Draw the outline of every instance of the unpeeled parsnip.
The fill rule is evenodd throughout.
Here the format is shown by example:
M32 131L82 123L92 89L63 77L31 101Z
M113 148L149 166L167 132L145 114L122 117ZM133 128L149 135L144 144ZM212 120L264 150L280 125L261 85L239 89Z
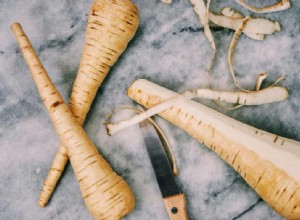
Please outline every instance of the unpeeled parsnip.
M193 101L186 99L182 99L159 115L181 128L201 143L207 146L214 151L237 171L245 180L274 210L287 219L299 219L300 217L300 142L298 142L269 133L247 125L230 118L218 112ZM128 96L147 108L154 106L177 95L176 93L145 80L136 80L128 90Z
M128 43L134 35L137 29L139 22L139 13L137 7L129 0L95 0L90 10L86 33L86 37L79 69L73 88L70 100L70 109L80 125L82 125L89 110L98 89L111 67L117 60L126 48ZM38 203L39 206L44 207L47 205L48 201L51 196L68 160L67 152L61 142L43 186Z
M119 219L130 212L134 207L135 202L133 194L131 190L124 180L114 172L110 166L98 152L97 149L88 137L68 107L63 101L61 96L49 78L45 70L32 47L27 37L18 23L16 23L11 26L25 60L30 70L44 104L50 116L56 131L59 136L61 141L65 147L69 156L78 181L80 185L80 189L85 203L89 211L95 219Z

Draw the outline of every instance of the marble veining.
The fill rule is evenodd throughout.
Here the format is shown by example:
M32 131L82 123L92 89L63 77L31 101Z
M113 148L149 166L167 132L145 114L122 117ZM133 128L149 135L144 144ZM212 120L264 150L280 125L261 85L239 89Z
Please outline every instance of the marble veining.
M16 20L21 23L54 83L67 101L78 69L84 37L88 11L92 1L74 0L22 0L10 1L0 0L0 186L0 219L6 220L53 219L57 220L76 219L83 220L92 219L85 208L79 192L79 187L69 164L48 206L44 209L37 207L37 200L45 177L58 145L59 141L25 64L8 26ZM207 81L206 69L212 53L210 46L203 34L203 29L187 0L176 0L170 5L165 5L159 1L133 0L140 10L140 27L125 52L111 70L98 92L86 121L84 128L99 150L112 166L131 186L136 196L136 209L124 219L129 220L168 219L148 156L138 126L134 126L109 138L103 125L105 116L113 109L123 105L135 105L126 95L126 90L135 79L145 78L178 92L193 88L204 87ZM283 30L260 42L241 36L234 57L234 64L241 84L248 88L253 89L257 74L263 71L269 72L269 76L263 86L269 85L282 75L288 76L281 84L289 89L290 96L288 100L279 103L253 107L247 107L232 111L223 110L212 102L203 100L199 101L233 118L261 129L300 141L299 89L300 81L299 68L300 10L298 1L291 1L292 7L286 11L260 15L249 12L233 1L224 1L216 0L211 2L211 10L218 13L224 6L231 6L245 15L268 18L279 21ZM177 160L180 174L177 178L178 185L186 195L189 216L191 220L209 220L213 219L228 220L268 219L277 220L281 219L244 181L235 171L212 152L176 127L157 117L157 121L164 129L173 146ZM210 78L211 86L217 89L234 90L227 60L227 54L233 31L217 27L212 27L217 49L217 54ZM128 111L115 115L114 120L130 117L133 113ZM257 0L253 2L258 6L269 3L275 3L275 0Z

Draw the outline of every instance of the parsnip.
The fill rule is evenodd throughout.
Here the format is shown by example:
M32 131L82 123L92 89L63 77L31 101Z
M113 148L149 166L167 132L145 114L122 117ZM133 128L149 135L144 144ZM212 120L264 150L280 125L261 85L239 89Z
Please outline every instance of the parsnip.
M14 23L11 27L14 34L19 44L20 49L29 68L43 102L50 116L56 131L65 147L69 156L77 178L80 185L80 189L86 205L92 215L96 219L119 219L130 212L134 207L134 197L132 191L123 179L114 172L102 156L98 153L97 149L79 124L68 107L64 102L61 96L49 78L43 66L39 60L27 37L18 23Z
M117 60L126 48L128 43L134 35L137 29L139 21L139 13L137 7L129 0L95 0L90 10L87 27L85 43L78 73L73 88L70 100L70 108L80 125L82 125L89 110L98 89L111 67ZM60 145L43 186L38 203L40 207L45 207L61 175L68 160L66 150L60 142Z
M183 99L172 107L159 115L181 128L201 143L204 144L215 152L235 169L245 180L274 210L287 219L299 219L300 213L300 143L277 135L266 132L239 122L194 101ZM178 94L145 80L137 80L132 84L128 90L128 96L147 108L152 107L162 102L178 95Z
M285 10L291 7L290 1L288 0L282 0L272 5L267 6L259 8L256 7L249 4L244 1L246 0L236 0L237 2L249 10L256 13L266 13L280 11Z

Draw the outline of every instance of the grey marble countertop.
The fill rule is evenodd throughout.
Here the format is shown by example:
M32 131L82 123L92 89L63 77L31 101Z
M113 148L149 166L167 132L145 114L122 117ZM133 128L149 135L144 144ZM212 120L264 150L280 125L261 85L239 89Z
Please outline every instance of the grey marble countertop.
M0 169L0 219L10 220L53 219L59 220L72 219L91 219L81 198L78 185L70 165L69 164L47 208L37 208L37 200L45 177L58 145L59 141L15 41L9 27L15 20L21 23L53 81L67 102L79 63L84 37L88 11L93 0L22 0L8 1L0 0ZM113 109L123 105L134 105L126 95L126 90L135 79L145 78L178 92L193 88L204 87L207 79L206 70L212 52L197 17L188 1L175 1L169 6L158 1L133 0L140 10L140 26L134 38L126 51L111 70L97 94L84 127L90 137L110 164L131 186L136 197L136 209L124 219L130 220L167 219L158 186L144 146L139 128L135 126L112 137L107 136L103 123L105 116ZM261 129L300 141L299 87L300 83L299 67L300 35L300 10L298 1L292 1L292 7L286 11L260 15L251 13L233 1L215 1L211 2L211 10L217 12L226 6L231 6L246 15L250 15L278 20L282 26L282 30L260 42L241 36L234 58L235 66L241 83L248 88L253 88L257 74L263 71L268 72L269 76L263 86L270 84L283 74L288 78L280 84L288 88L290 95L289 99L280 103L251 107L246 107L233 111L223 110L210 101L199 101L233 118ZM183 132L163 119L157 118L172 143L178 163L180 174L177 179L179 186L186 195L189 216L191 220L230 219L281 219L244 181L235 171L215 154ZM227 60L227 52L234 32L225 29L213 31L217 49L216 59L211 74L212 87L219 89L234 89ZM254 2L258 5L277 2L275 0L265 1L258 0ZM128 117L131 113L123 113L120 117Z

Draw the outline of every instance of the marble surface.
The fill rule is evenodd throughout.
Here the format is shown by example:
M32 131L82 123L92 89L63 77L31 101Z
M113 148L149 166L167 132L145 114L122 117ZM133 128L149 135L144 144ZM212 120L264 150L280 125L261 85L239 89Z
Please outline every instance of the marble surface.
M83 43L88 10L93 0L22 0L8 1L0 0L0 168L0 218L5 220L54 219L58 220L75 219L83 220L92 219L88 213L79 192L79 187L69 164L47 208L40 208L36 205L40 190L57 147L59 141L31 78L29 71L22 58L9 27L12 22L19 21L22 25L53 81L67 102L78 67ZM199 22L188 1L176 0L170 5L165 5L159 1L133 0L141 11L140 26L133 40L126 51L109 73L98 93L84 126L87 133L110 164L131 185L136 197L136 209L124 219L130 220L167 219L159 190L143 142L139 128L135 126L112 137L107 136L103 123L105 116L113 109L123 105L134 105L126 95L126 89L135 79L145 78L178 92L204 86L207 79L205 72L212 52ZM234 0L226 1L216 0L211 2L211 9L217 13L225 6L232 6L246 15L260 16L280 21L282 27L282 31L266 38L264 42L258 42L242 36L238 44L234 60L240 81L246 88L253 88L257 74L262 71L269 72L269 77L263 86L270 84L283 74L288 78L280 84L289 89L290 97L287 101L255 107L247 107L232 111L227 111L208 101L199 101L238 120L267 131L300 141L299 87L300 83L299 68L300 10L298 1L292 1L292 7L286 11L262 15L253 14L236 4ZM235 171L212 152L179 129L162 119L156 119L165 130L173 146L178 162L180 174L177 179L179 186L186 195L189 218L195 220L225 219L223 220L272 219L277 220L281 219L243 180ZM213 31L218 51L212 71L212 87L220 89L234 89L227 61L227 51L234 32L224 29ZM264 1L255 0L256 6L275 2L275 0ZM133 113L125 112L115 117L116 120L130 116Z

